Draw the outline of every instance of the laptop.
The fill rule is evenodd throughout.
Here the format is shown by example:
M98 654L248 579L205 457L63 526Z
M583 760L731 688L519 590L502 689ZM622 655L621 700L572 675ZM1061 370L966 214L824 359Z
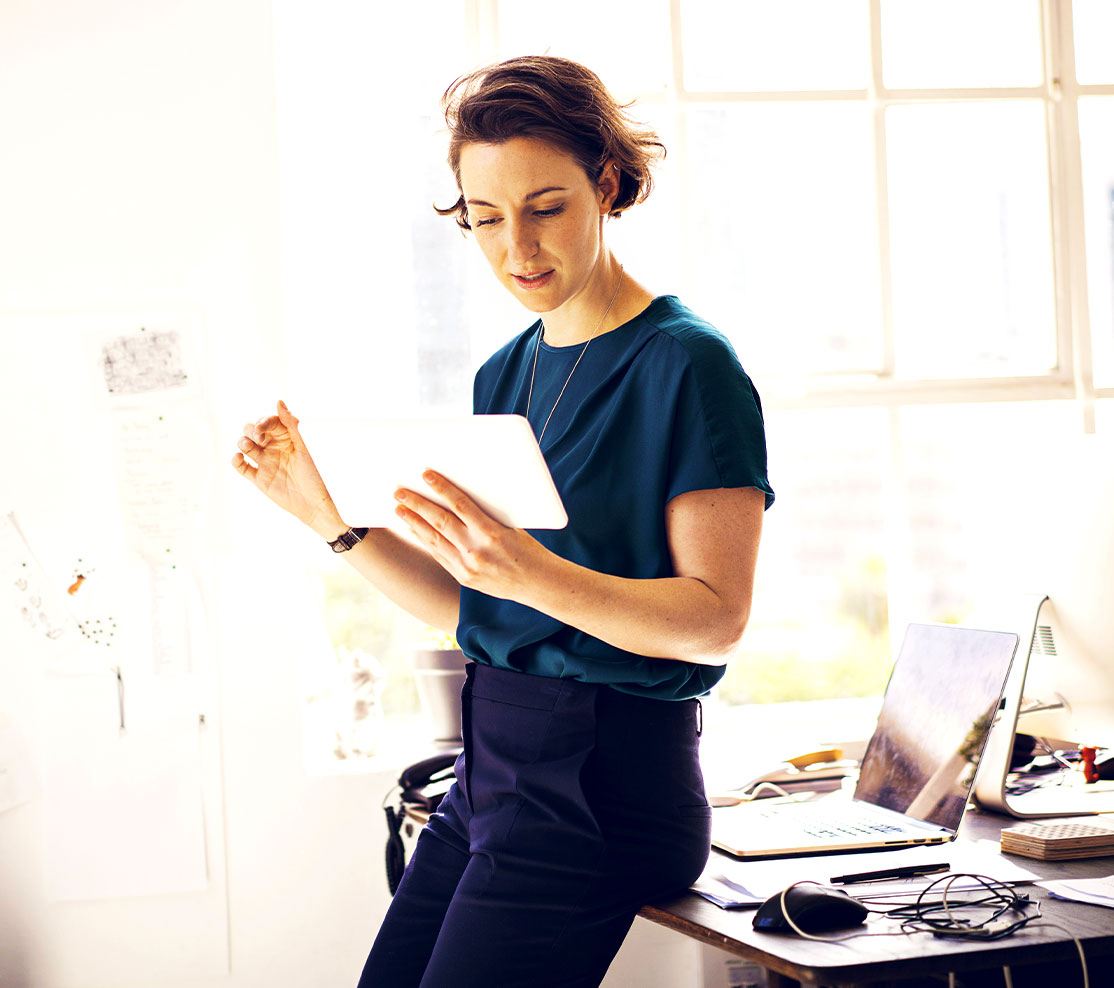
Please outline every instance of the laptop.
M757 801L713 810L712 845L741 858L772 857L946 843L954 839L967 806L978 765L1001 700L1018 641L1016 634L946 625L911 624L908 628L887 686L877 725L866 749L852 800L838 794L807 802Z

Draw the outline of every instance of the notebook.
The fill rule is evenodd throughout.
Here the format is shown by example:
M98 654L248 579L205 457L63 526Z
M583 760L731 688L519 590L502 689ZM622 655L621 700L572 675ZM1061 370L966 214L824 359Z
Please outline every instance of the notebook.
M713 810L712 845L740 857L770 857L943 843L954 839L963 816L982 752L999 707L1018 639L1016 634L946 625L912 624L908 628L886 689L876 728L867 746L852 800L840 794L804 802L771 802L767 799Z

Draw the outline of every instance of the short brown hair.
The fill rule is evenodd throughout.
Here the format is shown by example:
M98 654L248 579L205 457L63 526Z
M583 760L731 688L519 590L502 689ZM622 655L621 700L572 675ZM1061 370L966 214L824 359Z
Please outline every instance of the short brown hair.
M541 139L569 153L579 163L591 181L597 183L606 162L614 158L620 170L619 192L608 215L617 216L634 204L645 200L652 188L650 165L665 154L665 148L653 131L634 122L624 113L628 106L617 103L594 72L573 61L555 56L523 56L482 68L453 81L441 99L450 138L448 158L460 191L460 155L464 144L500 144L518 136ZM449 208L434 207L440 215L454 215L462 230L471 230L463 194Z

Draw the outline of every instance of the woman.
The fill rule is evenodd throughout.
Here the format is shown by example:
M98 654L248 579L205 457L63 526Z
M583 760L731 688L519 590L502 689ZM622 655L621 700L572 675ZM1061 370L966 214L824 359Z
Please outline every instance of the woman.
M471 663L462 699L464 746L453 787L424 831L365 965L360 986L598 985L642 903L682 890L698 876L708 855L710 818L697 756L700 697L720 679L748 619L763 510L771 503L760 401L726 340L671 296L656 297L630 275L604 243L604 223L649 194L649 162L662 149L653 134L634 127L591 71L561 58L530 56L491 66L454 82L444 100L460 200L441 212L471 231L499 281L540 320L490 358L475 376L475 413L520 413L531 421L571 520L565 530L529 532L502 527L438 474L423 478L451 507L443 509L417 491L399 491L397 511L415 538L406 541L386 529L352 530L337 512L286 407L246 428L232 465L319 534L396 603L435 627L454 630Z

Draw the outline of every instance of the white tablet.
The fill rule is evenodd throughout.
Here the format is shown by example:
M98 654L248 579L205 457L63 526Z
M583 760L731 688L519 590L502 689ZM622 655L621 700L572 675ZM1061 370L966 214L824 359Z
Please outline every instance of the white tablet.
M354 526L401 528L393 492L404 486L444 505L421 478L424 470L433 469L464 490L484 511L503 524L514 528L557 529L567 525L567 515L529 423L522 415L500 414L393 420L320 421L303 420L298 428L344 520Z

